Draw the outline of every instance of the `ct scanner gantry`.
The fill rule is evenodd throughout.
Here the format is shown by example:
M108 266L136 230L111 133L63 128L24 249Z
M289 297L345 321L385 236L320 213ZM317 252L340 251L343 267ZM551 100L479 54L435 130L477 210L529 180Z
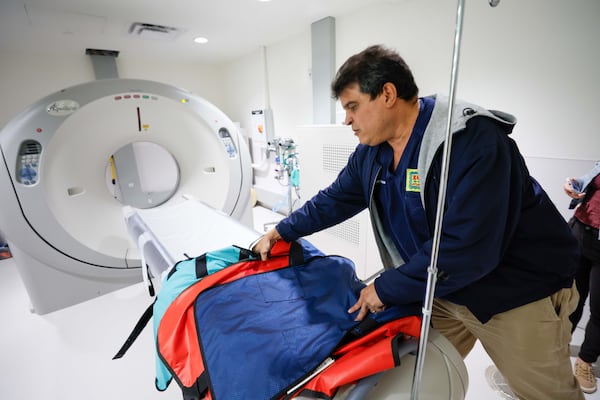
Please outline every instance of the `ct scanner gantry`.
M6 237L15 261L30 298L33 311L42 315L137 282L142 280L139 250L128 234L122 212L124 204L139 208L159 207L179 202L183 195L194 197L252 227L251 195L252 171L248 148L238 129L226 115L209 102L184 90L157 82L128 79L102 79L61 90L34 103L11 120L0 132L0 148L2 159L0 174L1 201L0 206L0 228Z

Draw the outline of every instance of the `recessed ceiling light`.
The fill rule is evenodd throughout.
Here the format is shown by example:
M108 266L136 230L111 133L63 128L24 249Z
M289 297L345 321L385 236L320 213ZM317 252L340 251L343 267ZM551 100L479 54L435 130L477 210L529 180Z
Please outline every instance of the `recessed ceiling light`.
M257 0L260 2L269 2L272 0Z
M196 37L194 40L195 43L204 44L208 42L208 39L204 37Z

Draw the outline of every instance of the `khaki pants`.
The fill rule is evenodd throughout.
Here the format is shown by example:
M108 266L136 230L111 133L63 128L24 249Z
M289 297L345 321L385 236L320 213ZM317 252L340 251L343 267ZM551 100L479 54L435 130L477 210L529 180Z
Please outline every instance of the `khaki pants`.
M432 326L447 338L456 348L463 358L470 352L478 339L486 351L506 380L515 395L521 400L584 400L583 395L573 375L569 347L571 337L569 316L577 305L578 295L575 287L568 289L562 289L551 296L496 315L485 324L480 323L467 308L441 299L435 299L432 316Z

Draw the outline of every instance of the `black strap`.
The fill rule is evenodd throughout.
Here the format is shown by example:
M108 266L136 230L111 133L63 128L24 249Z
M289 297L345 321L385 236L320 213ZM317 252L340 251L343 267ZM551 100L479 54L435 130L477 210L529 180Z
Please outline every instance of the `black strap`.
M122 358L140 334L152 317L153 311L154 301L144 312L138 321L131 333L115 356L112 358L113 360Z
M289 256L289 266L297 266L301 265L305 263L304 257L304 253L302 245L297 241L292 241L290 245Z
M200 256L196 257L195 261L195 265L196 277L197 278L199 279L207 276L208 274L207 261L206 253Z
M260 258L260 255L258 255L251 250L251 248L249 249L241 247L236 245L231 245L234 247L238 249L239 250L239 254L238 261L245 261L253 259Z
M360 338L364 336L377 328L383 324L368 316L365 318L349 330L346 333L340 342L339 346L344 345Z
M195 263L196 277L199 279L207 276L208 274L207 256L210 252L201 255L195 258ZM250 250L236 245L231 245L239 250L238 262L247 260L255 258L255 254Z
M205 370L191 387L187 387L180 385L182 391L183 399L186 400L200 400L204 398L209 388L208 381L208 376Z

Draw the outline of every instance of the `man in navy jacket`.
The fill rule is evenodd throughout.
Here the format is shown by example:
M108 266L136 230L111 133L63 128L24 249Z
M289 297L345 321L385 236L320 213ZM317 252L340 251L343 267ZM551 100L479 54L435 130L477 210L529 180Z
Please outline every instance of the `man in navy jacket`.
M438 260L438 277L431 325L446 336L465 358L478 339L520 400L584 399L573 375L569 356L570 328L569 315L577 303L578 295L573 283L577 244L566 223L538 183L532 178L514 141L508 137L516 121L512 115L496 111L489 111L472 104L457 102L452 120L452 148ZM340 69L332 86L334 96L339 99L346 113L345 124L351 126L360 143L335 181L263 236L254 249L266 258L273 243L280 238L290 241L337 224L368 208L385 271L374 282L363 290L357 303L348 310L360 320L391 305L412 306L423 302L431 254L441 168L441 149L446 132L448 101L442 96L420 97L410 69L398 54L381 46L372 46L348 59Z

